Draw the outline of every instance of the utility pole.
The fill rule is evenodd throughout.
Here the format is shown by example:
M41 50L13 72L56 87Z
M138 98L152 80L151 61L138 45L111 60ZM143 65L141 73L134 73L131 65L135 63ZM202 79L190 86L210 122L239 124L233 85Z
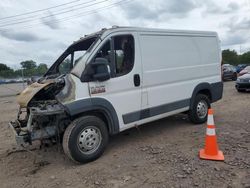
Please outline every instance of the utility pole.
M24 75L23 68L21 68L22 75L22 79L23 89L25 89L24 80Z

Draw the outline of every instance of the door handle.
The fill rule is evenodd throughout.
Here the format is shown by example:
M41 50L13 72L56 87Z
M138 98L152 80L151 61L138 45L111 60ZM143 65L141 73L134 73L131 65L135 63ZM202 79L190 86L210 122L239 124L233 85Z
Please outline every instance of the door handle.
M134 77L134 86L136 87L140 86L140 75L139 74L135 74Z

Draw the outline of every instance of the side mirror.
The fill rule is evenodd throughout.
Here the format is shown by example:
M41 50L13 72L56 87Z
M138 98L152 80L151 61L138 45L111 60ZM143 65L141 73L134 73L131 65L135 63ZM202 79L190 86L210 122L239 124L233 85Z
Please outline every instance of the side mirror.
M107 59L103 58L96 58L94 62L92 63L91 64L91 65L94 70L93 79L96 80L101 81L105 81L109 79L110 79L111 75L110 77L110 70Z

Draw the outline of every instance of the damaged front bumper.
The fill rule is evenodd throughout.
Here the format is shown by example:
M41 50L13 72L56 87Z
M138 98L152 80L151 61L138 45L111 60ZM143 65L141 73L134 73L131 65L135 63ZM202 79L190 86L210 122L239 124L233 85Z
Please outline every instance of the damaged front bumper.
M32 144L33 141L38 140L42 140L51 138L57 136L60 131L59 122L62 117L65 117L65 111L63 107L58 103L54 101L53 102L49 101L50 102L46 101L46 102L38 103L38 105L29 108L29 112L26 117L25 119L21 119L19 115L23 113L22 109L20 109L18 115L17 120L10 122L9 125L13 131L14 132L16 141L18 145L22 145L27 144L27 143Z
M16 122L12 121L8 123L10 124L9 125L12 130L13 131L15 136L16 142L19 145L23 145L30 142L29 135L26 131L21 131L20 127L16 121L14 121Z

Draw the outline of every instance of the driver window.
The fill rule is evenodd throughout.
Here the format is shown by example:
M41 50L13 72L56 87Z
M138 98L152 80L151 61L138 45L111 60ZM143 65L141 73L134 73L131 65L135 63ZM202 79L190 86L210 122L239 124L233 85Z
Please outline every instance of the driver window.
M111 77L118 77L124 75L128 73L132 70L134 63L134 39L132 35L118 35L120 36L115 36L110 39L106 42L104 44L94 57L97 58L104 58L108 61L110 69L111 69Z
M133 35L123 35L119 36L115 36L114 39L114 47L115 65L115 70L117 78L119 76L120 76L124 75L128 73L132 70L134 63L134 40L132 36Z

